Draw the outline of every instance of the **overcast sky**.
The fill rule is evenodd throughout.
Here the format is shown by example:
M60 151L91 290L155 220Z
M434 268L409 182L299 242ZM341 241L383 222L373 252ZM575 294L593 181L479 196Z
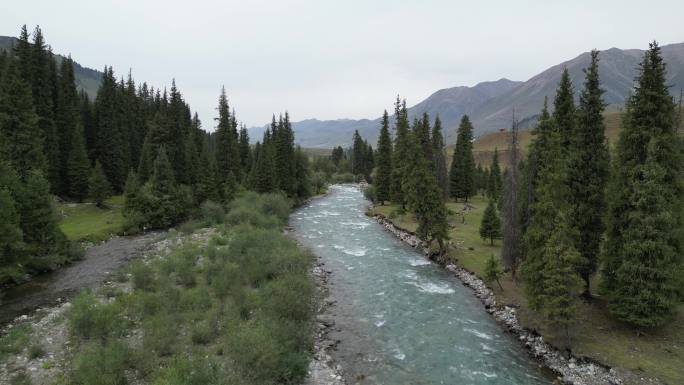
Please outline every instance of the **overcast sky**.
M70 54L82 65L97 69L110 64L120 76L132 69L136 81L146 81L155 86L169 85L173 77L192 109L198 111L206 129L212 129L219 89L224 85L240 120L249 126L266 124L272 113L288 109L293 119L375 118L391 105L397 93L407 98L409 106L417 103L438 89L502 78L525 80L543 70L593 48L645 48L653 38L664 44L684 42L684 1L680 0L464 1L328 0L288 1L132 0L90 1L52 0L6 1L0 7L0 35L17 35L21 24L40 25L55 53Z

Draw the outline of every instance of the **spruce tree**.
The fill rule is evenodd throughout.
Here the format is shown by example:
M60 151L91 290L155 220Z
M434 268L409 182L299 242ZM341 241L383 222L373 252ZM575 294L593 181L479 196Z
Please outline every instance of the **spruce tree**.
M423 150L417 140L410 140L409 151L411 163L407 177L403 187L406 192L407 203L413 211L418 223L417 234L420 238L429 242L435 241L438 243L440 255L446 251L445 242L448 238L448 227L446 209L436 178L432 169L432 162L425 158Z
M96 161L89 178L89 196L98 207L104 207L104 203L111 193L111 186L107 179L101 164L99 161Z
M555 137L554 130L554 126L548 110L548 100L545 98L542 110L537 124L532 131L533 139L529 147L527 159L524 165L520 187L520 194L521 198L520 207L520 224L521 236L524 238L527 229L532 219L532 208L537 199L539 173L541 166L547 162L547 150L550 138ZM523 250L526 246L523 241Z
M575 315L578 292L581 284L581 280L575 269L577 262L581 257L575 248L566 224L567 220L561 214L555 217L555 223L550 234L548 234L543 257L545 261L545 269L543 273L543 289L539 298L543 314L548 322L553 326L564 330L566 339L566 346L569 346L570 338L569 327L576 322Z
M57 78L55 62L45 43L40 27L36 26L33 35L33 43L30 48L32 64L31 68L30 79L25 79L31 83L33 98L33 105L38 117L38 125L42 132L44 153L47 160L46 176L54 191L60 185L60 159L59 140L56 129L54 112L55 94L57 87Z
M484 270L484 276L485 280L489 282L496 281L500 289L503 290L503 288L500 282L500 278L503 274L499 260L492 253L488 259L487 259Z
M250 167L252 162L251 155L249 139L249 135L246 127L244 126L240 129L239 136L239 142L238 144L241 163L241 168L244 172L242 174L246 174ZM246 175L242 176L246 178Z
M20 192L15 197L19 207L20 225L29 258L24 263L33 271L44 271L54 267L54 264L63 261L68 243L65 236L58 227L52 198L49 191L49 183L38 170L29 173L25 183Z
M280 117L276 130L272 132L273 136L273 142L272 146L273 152L273 160L275 167L275 182L277 187L291 197L295 195L296 180L295 179L295 156L294 137L288 113L286 112L284 117Z
M223 87L219 99L217 125L215 134L216 140L216 162L219 178L221 185L227 181L231 172L235 178L235 174L240 174L240 159L235 130L231 116L225 89Z
M677 308L677 272L681 271L682 257L682 204L684 197L682 173L681 142L676 133L675 116L675 107L666 83L666 71L660 48L655 41L644 55L633 96L629 98L616 151L615 165L610 190L607 239L604 249L603 288L608 298L608 309L618 318L639 327L653 327L661 325L671 318Z
M486 208L483 214L479 230L480 236L484 240L489 240L491 245L493 245L495 239L501 239L501 222L495 205L494 200L490 199Z
M492 199L498 202L501 197L502 187L503 183L499 163L498 150L499 149L495 148L493 155L491 164L489 169L489 173L487 183L487 196Z
M272 145L270 135L270 131L267 129L264 135L263 143L258 146L259 148L255 158L255 164L253 168L252 185L255 191L262 193L271 192L275 191L276 187L275 176L275 166Z
M128 173L123 193L125 202L124 209L124 216L131 217L134 211L138 209L141 205L140 201L141 193L141 186L140 181L136 172L132 168Z
M12 190L19 182L13 170L10 170L9 166L0 164L0 170L3 175L0 179L0 283L4 284L10 281L19 279L23 272L21 264L24 249L23 236L20 226L20 220L18 208L14 198Z
M442 196L445 201L449 194L449 182L447 165L446 160L446 149L442 130L441 121L438 114L435 119L431 134L432 140L432 151L434 155L435 171L438 184L442 192Z
M548 113L545 102L537 128L538 135L532 145L539 162L536 174L533 194L535 199L529 205L530 217L524 236L525 256L521 271L522 275L526 282L526 290L530 306L536 310L543 310L545 303L543 298L547 282L545 272L548 268L547 249L549 236L561 221L557 218L567 210L564 175L564 161L560 144L560 136L558 131L554 130L551 118Z
M568 177L570 212L568 218L570 227L575 228L578 237L575 241L575 247L582 256L582 264L578 266L578 272L584 281L585 294L589 295L589 284L591 275L596 271L601 242L605 227L603 220L605 213L605 200L604 193L608 177L609 157L605 136L605 127L603 117L604 104L602 100L603 91L600 87L598 68L598 51L594 50L591 54L591 64L585 71L586 76L577 111L577 122L568 153Z
M95 101L96 141L96 159L100 161L103 170L108 181L110 182L114 192L120 192L123 188L128 170L124 147L124 139L121 129L119 119L119 109L117 85L112 68L105 67L102 83L100 87Z
M24 180L32 170L46 170L46 161L43 151L43 135L38 124L38 117L34 111L30 89L27 83L20 78L16 64L11 63L4 77L3 84L0 84L0 159L7 161L9 166L15 169Z
M209 200L215 202L220 200L218 189L217 173L215 159L209 155L209 151L206 145L204 145L200 157L200 166L197 184L195 190L195 197L199 204Z
M164 146L172 168L174 171L175 180L180 184L192 184L191 176L192 170L192 165L187 165L186 162L191 160L194 155L188 152L187 146L192 146L192 151L196 151L194 139L190 134L191 120L188 108L184 101L180 92L177 88L174 80L171 85L170 96L167 112L168 122L168 136L165 141ZM187 142L189 138L193 143Z
M352 140L352 173L358 176L362 176L366 175L366 169L365 158L367 154L366 147L365 143L358 132L358 130L355 130Z
M80 202L88 196L89 186L89 179L91 171L90 162L87 155L83 132L81 126L77 126L72 133L72 138L69 144L70 148L67 163L66 175L68 179L68 185L69 189L68 196Z
M158 155L160 148L165 145L170 134L169 128L170 122L164 111L157 111L152 119L148 123L148 129L142 147L138 169L138 175L142 183L151 177L153 170L153 165L154 161Z
M511 271L514 278L518 264L522 258L522 241L520 233L519 205L518 164L519 145L518 144L518 123L514 117L509 138L509 161L510 167L506 173L503 187L502 216L502 229L503 237L501 255L502 262L505 269Z
M427 113L423 113L423 117L416 122L415 130L415 136L421 148L424 157L428 162L428 167L434 171L435 164L434 161L433 145L431 137L431 129L429 120L429 116Z
M411 140L406 106L406 102L400 100L398 96L395 105L395 117L396 121L395 126L396 133L394 143L392 164L393 166L391 192L392 202L398 205L405 210L407 199L403 186L410 170L408 166L410 159Z
M452 160L449 178L450 182L449 190L451 196L455 199L463 199L467 202L468 198L475 194L475 190L474 180L475 166L472 151L473 127L467 115L463 115L457 131L457 139Z
M52 189L62 195L69 195L71 189L69 185L70 180L69 175L69 164L70 152L74 145L72 141L74 138L80 118L80 100L76 89L73 68L73 62L69 56L62 61L60 69L56 115L56 124L59 143L59 184ZM85 144L82 138L80 141L85 152Z
M559 133L560 137L560 144L564 157L569 152L575 131L576 121L576 110L574 102L574 95L573 86L567 68L564 68L561 77L556 93L554 101L554 108L553 117L555 126Z
M383 114L379 139L378 138L377 153L377 171L374 183L376 191L376 197L382 206L385 201L389 201L391 198L392 166L392 146L389 128L389 120L387 111L385 110Z
M32 83L33 64L32 49L29 39L29 34L26 25L23 25L21 29L17 43L13 48L14 56L18 62L19 73L18 73L22 80L31 87Z
M312 185L310 175L309 158L298 145L295 151L295 183L294 198L300 201L309 197L312 195Z

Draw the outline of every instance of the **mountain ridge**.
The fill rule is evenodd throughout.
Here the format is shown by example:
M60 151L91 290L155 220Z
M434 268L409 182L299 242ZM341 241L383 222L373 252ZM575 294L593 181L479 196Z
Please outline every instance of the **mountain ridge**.
M410 107L408 111L411 119L427 111L433 119L438 112L442 122L447 143L454 143L456 134L455 130L463 114L468 114L475 128L475 137L509 127L515 110L515 116L526 127L534 126L545 96L552 100L563 68L567 67L574 86L575 96L577 100L584 81L583 69L589 65L591 55L588 51L548 68L524 81L515 81L504 78L494 81L483 81L471 87L463 86L450 87L437 90L424 100ZM349 146L354 130L358 130L361 135L373 145L377 142L381 119L350 119L320 120L314 118L295 122L293 126L298 144L304 147L330 148L340 145ZM620 110L632 88L644 50L636 49L620 49L614 47L601 51L599 69L607 110ZM678 97L684 85L684 42L661 46L663 57L668 67L668 82L672 95ZM265 127L254 127L249 130L254 141L261 139Z

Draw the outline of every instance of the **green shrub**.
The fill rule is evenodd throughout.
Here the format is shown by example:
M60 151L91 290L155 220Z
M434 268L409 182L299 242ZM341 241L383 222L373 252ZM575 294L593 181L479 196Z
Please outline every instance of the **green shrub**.
M208 320L204 320L193 323L191 330L191 341L195 344L202 345L206 344L210 342L215 338L215 334L216 330L210 324Z
M202 312L211 308L212 304L211 298L208 290L204 286L181 291L180 294L179 308L185 311L191 311Z
M150 291L154 289L155 283L154 276L154 272L152 268L142 260L135 260L130 266L130 270L134 289L146 291Z
M10 354L15 354L21 352L28 343L30 339L30 335L32 331L32 326L28 323L23 323L18 325L14 326L7 330L6 334L0 337L0 361L4 360L5 357Z
M40 344L38 343L34 343L29 346L28 351L28 355L30 359L34 359L44 357L46 353L44 347Z
M307 373L308 367L308 354L304 351L293 350L291 345L279 337L278 322L250 322L242 323L235 332L228 335L225 351L236 364L245 377L252 378L257 383L301 383Z
M263 194L258 201L258 208L264 215L271 215L281 220L282 224L285 224L291 211L292 204L284 195L272 193L270 194Z
M196 358L174 357L168 366L160 371L153 383L155 385L212 385L235 384L240 384L245 383L242 381L232 381L226 377L226 375L220 371L218 365L210 359L203 358Z
M307 276L299 274L286 274L268 283L263 290L262 296L264 303L263 307L272 319L287 319L299 322L307 322L312 318L313 310L313 305L312 301L307 299L313 298L313 287L311 281Z
M77 354L74 359L71 377L71 383L81 385L90 385L94 384L103 385L123 385L127 383L125 376L125 370L129 367L128 357L129 353L127 348L121 341L112 341L105 344L89 344Z
M172 354L176 351L176 346L178 338L178 333L179 319L171 314L161 313L151 317L143 322L143 349L148 352L153 352L158 356L168 356Z
M348 172L344 173L335 173L331 175L330 180L332 184L354 183L355 182L355 178L353 174L351 173Z
M172 252L161 264L161 272L166 275L169 276L173 275L176 282L186 287L192 287L196 283L194 271L195 260L198 253L197 249L193 247L183 247Z
M256 227L265 228L278 228L282 226L280 221L277 217L270 215L266 215L256 211L252 208L243 206L239 206L230 210L225 219L226 224L233 226L236 226L242 224L250 224Z
M364 197L368 200L374 203L375 203L377 199L376 194L376 189L374 185L369 185L363 189Z
M205 201L201 206L200 210L202 219L209 225L213 225L218 224L223 222L225 215L225 209L221 204L210 201Z
M127 324L122 314L122 307L116 302L109 304L99 303L91 293L84 291L79 294L73 301L72 305L68 312L67 316L71 333L83 339L99 339L103 341L110 337L121 336L126 329Z

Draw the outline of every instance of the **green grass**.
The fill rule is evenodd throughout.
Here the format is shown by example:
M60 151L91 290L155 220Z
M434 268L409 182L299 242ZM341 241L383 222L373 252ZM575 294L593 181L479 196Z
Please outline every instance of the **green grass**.
M24 324L17 325L9 329L6 334L0 336L0 362L2 362L11 354L16 354L22 351L28 344L30 340L30 335L32 331L32 326L28 323L22 323Z
M233 384L237 385L292 384L301 383L307 372L310 355L314 308L314 287L309 275L312 257L281 231L290 213L291 202L283 196L275 194L259 195L249 192L232 201L218 224L215 209L206 205L205 216L196 220L214 226L216 231L207 241L183 243L161 257L135 261L126 270L131 273L132 291L114 293L108 301L109 293L83 293L74 299L66 317L76 355L71 359L70 384L85 385L96 383L117 385L126 383L127 373L134 372L138 382L154 384ZM141 341L132 340L129 335L141 335Z
M577 323L574 327L571 348L576 355L590 357L611 366L630 369L639 376L654 377L669 384L680 384L684 383L684 305L680 306L679 315L667 325L658 329L648 331L638 337L634 329L611 318L607 311L605 301L598 296L590 303L583 302L578 306ZM492 254L500 255L500 241L493 246L479 237L479 226L487 201L480 197L474 197L469 204L473 207L465 216L465 224L460 223L463 217L459 214L464 205L462 202L448 202L448 208L455 214L449 215L451 244L449 248L449 255L460 265L482 277L487 257ZM563 337L547 325L539 315L528 308L523 284L514 282L508 273L501 280L503 292L495 285L489 285L497 294L500 302L517 306L521 324L530 329L538 330L549 342L561 345ZM411 231L415 230L417 226L415 219L411 214L393 216L392 221L398 226ZM397 209L396 205L376 206L373 210L388 217ZM594 287L599 279L594 280Z
M62 219L59 224L60 228L70 240L77 241L91 241L95 242L108 239L113 234L117 234L121 232L124 219L122 212L124 201L123 196L114 196L106 201L107 207L104 209L96 207L93 203L60 203L57 207Z

